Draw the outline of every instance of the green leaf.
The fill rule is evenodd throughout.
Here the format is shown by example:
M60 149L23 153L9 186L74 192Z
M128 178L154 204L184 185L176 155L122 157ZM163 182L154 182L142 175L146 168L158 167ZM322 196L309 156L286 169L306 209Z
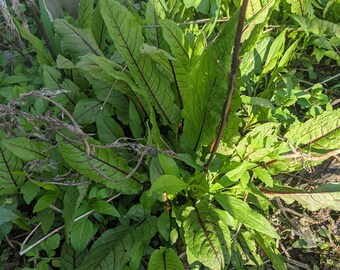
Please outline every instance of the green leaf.
M151 0L147 2L145 13L145 22L147 26L151 26L158 25L160 19L164 19L166 15L165 11L162 5L161 0ZM148 27L144 29L146 38L149 44L152 44L158 48L161 48L164 42L163 38L162 37L161 31L162 30L157 27Z
M190 55L192 51L192 50L189 46L185 36L180 28L174 21L170 20L161 20L160 24L162 28L162 32L165 40L166 40L169 45L172 52L176 59L181 62L184 66L190 62Z
M338 110L326 111L320 115L315 118L307 120L306 122L298 125L294 125L285 135L285 137L289 143L301 148L306 147L309 151L311 147L319 150L329 150L336 149L340 148L340 140L338 139L340 135L340 119L339 117L340 109L336 109Z
M80 173L92 179L97 182L105 184L109 188L115 189L124 194L137 194L142 188L141 182L142 182L141 176L135 174L126 180L125 177L128 176L132 169L128 167L127 163L124 159L116 157L111 149L97 149L97 153L92 155L88 158L85 152L74 146L69 144L60 144L57 149L63 157L67 164Z
M54 24L56 32L60 35L61 39L61 43L62 49L70 53L75 56L79 56L84 55L88 53L93 54L100 56L103 55L96 43L96 41L90 29L80 29L70 24L66 21L61 19L56 19Z
M134 138L142 138L143 136L143 129L142 122L140 118L139 114L135 106L131 100L129 106L130 129Z
M178 256L174 250L170 248L160 247L160 248L154 251L151 255L148 265L148 270L184 270L184 267L181 261Z
M8 222L10 222L18 218L18 216L11 210L6 208L0 207L0 225L2 225Z
M281 32L279 36L277 36L271 45L268 53L262 74L266 74L274 68L278 60L281 56L284 46L285 41L286 29L283 29L285 30Z
M50 237L45 240L45 244L43 245L45 245L47 249L53 250L58 248L59 247L60 239L60 234L56 234Z
M176 194L182 190L188 187L188 185L182 180L172 175L164 175L160 177L152 184L150 191L150 195L153 191L159 194L166 192L170 194Z
M43 159L48 157L48 151L51 146L48 143L44 142L36 142L27 138L23 137L18 137L16 138L4 140L2 141L2 145L6 147L8 150L21 159L27 161L31 161L39 159Z
M95 9L94 9L92 21L92 26L91 26L93 34L99 48L102 49L105 47L105 40L107 36L107 30L104 22L101 15L100 11L100 7L98 4Z
M105 269L122 270L124 266L134 255L141 245L145 245L149 242L156 232L156 218L146 218L143 222L130 226L121 226L108 230L104 233L101 236L93 245L91 249L82 263L76 270L83 270L92 269L94 270Z
M65 57L61 55L58 55L57 58L56 62L58 69L71 69L75 67L75 64Z
M230 234L228 226L219 216L212 205L206 201L201 200L194 207L190 206L186 207L182 214L184 220L183 224L184 236L187 250L200 262L211 269L216 270L224 269L223 268L230 263L230 247L231 243L230 238Z
M114 142L119 138L124 137L124 132L122 128L114 119L109 116L103 114L99 117L98 117L96 121L97 133L100 140L103 144L109 144Z
M251 97L243 95L241 97L243 103L247 104L256 105L258 106L270 108L270 109L275 110L275 108L271 101L270 100L258 97Z
M74 108L73 115L74 119L76 120L78 124L86 125L87 124L94 123L96 120L98 115L101 110L102 103L99 101L95 99L83 99L79 101L78 102Z
M67 189L63 199L63 206L64 206L62 214L65 224L65 236L67 243L68 241L70 232L74 223L75 215L76 210L77 210L81 203L86 193L87 188L86 184L85 186L69 187Z
M93 6L94 0L83 0L79 2L78 17L78 22L80 27L83 28L91 28L92 22Z
M174 159L165 154L160 154L159 152L158 157L159 161L164 172L164 174L170 174L175 176L178 178L180 178L180 172L178 167Z
M270 174L266 169L260 167L256 167L252 169L253 172L255 177L256 177L266 184L267 186L272 187L273 185L273 180Z
M20 192L22 195L23 193L23 197L26 203L26 204L30 204L31 201L36 197L40 190L39 186L35 185L32 181L28 181L21 187Z
M181 137L181 148L186 151L199 150L204 145L210 144L215 136L215 132L221 120L221 111L223 106L224 98L228 92L228 80L225 75L230 71L232 50L232 46L225 46L226 43L233 45L238 16L234 14L229 21L223 24L221 32L214 43L210 44L199 57L199 61L191 68L190 76L187 77L186 81L193 82L190 87L181 87L180 82L183 80L178 80L179 88L181 91L181 95L183 102L183 108L182 115L184 119L184 126L183 133ZM234 135L237 130L235 127L229 130L230 125L238 125L238 120L235 112L240 105L235 94L232 103L234 106L230 114L227 127L228 131Z
M84 251L93 237L93 223L89 220L86 218L83 219L78 221L73 225L70 235L70 242L72 246L76 252L80 252Z
M47 234L49 231L55 220L55 211L54 211L50 209L46 209L46 211L42 211L38 213L38 216L40 220L41 226L41 228L44 234Z
M60 259L60 269L63 270L73 270L77 268L81 263L85 257L86 255L86 250L80 253L75 251L72 247L72 246L66 243L64 243L62 249Z
M48 207L49 207L49 205L53 204L57 198L57 194L52 192L47 192L46 194L39 198L33 209L34 214L35 213L40 211Z
M287 269L285 264L279 251L275 246L275 242L270 239L267 238L269 237L262 237L259 233L255 232L254 236L256 241L264 252L265 252L268 257L272 263L275 269L279 270L283 270Z
M120 217L120 214L116 208L111 204L103 200L97 200L93 208L96 211L102 214L105 214L110 215L114 217Z
M286 203L290 204L296 201L300 203L303 207L311 211L316 211L320 209L328 208L332 209L336 211L340 211L340 183L328 183L319 187L312 192L308 192L303 190L286 190L280 187L275 187L272 189L263 191L266 196L271 199L278 197L285 201Z
M287 0L287 4L288 2L291 6L291 12L295 14L301 15L303 17L308 17L313 14L313 10L312 1L310 0Z
M170 218L168 213L166 212L168 211L163 211L162 213L157 220L157 224L158 230L162 236L163 236L166 241L169 241L170 231Z
M23 27L19 24L17 23L16 25L19 31L21 37L22 37L28 41L36 51L37 55L36 55L38 62L41 66L45 64L50 66L53 62L51 55L45 47L43 41L38 38L30 33Z
M276 231L271 225L267 219L257 212L249 207L249 205L245 202L232 196L225 194L213 194L217 201L230 215L241 223L251 228L269 236L279 239L280 238Z
M276 0L272 0L264 1L255 0L249 2L247 10L247 19L243 28L241 40L242 45L240 55L242 55L246 52L250 51L254 46L258 44L259 39L263 38L263 28L266 24L270 18L272 11L276 9L280 1ZM266 47L263 48L266 49Z
M0 186L0 195L6 195L4 194L11 195L17 193L17 188L21 186L24 180L24 177L18 173L22 170L22 161L15 155L4 146L2 139L6 139L6 135L0 131L0 173L1 177Z
M48 38L48 42L52 45L53 50L56 54L61 53L60 44L60 42L56 36L53 27L53 18L51 14L46 5L47 0L39 0L39 8L41 21L46 32Z
M179 110L175 102L175 96L171 89L170 82L161 73L156 67L150 58L145 55L140 53L140 49L144 41L142 33L142 29L132 14L123 6L112 0L100 0L100 6L102 15L110 36L113 40L118 51L124 58L132 76L140 87L139 91L136 93L137 95L146 96L151 103L167 124L172 125L178 122Z
M243 173L246 171L247 167L247 162L237 162L231 164L224 169L222 170L226 172L226 176L232 181L234 182L239 180Z

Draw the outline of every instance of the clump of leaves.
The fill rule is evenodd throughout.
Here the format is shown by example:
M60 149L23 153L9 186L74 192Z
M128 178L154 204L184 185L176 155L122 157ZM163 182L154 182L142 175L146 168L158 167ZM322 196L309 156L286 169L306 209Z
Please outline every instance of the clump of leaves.
M305 50L313 50L313 56L308 55L310 69L314 62L327 61L333 64L339 61L332 42L338 42L337 25L313 14L319 9L307 3L298 7L294 1L248 1L241 5L184 1L152 1L122 4L113 0L81 0L77 18L51 19L43 1L39 1L41 17L40 30L44 40L33 35L16 21L16 28L36 54L34 66L25 71L18 57L15 71L3 73L0 83L0 167L1 237L16 238L20 247L20 254L28 257L26 268L47 269L52 266L64 269L182 269L186 267L216 269L262 267L267 256L275 269L286 269L285 264L277 247L280 237L266 217L273 206L268 198L279 196L286 200L296 200L311 211L329 206L338 210L339 185L321 186L313 194L290 189L274 177L279 173L299 170L318 164L331 156L339 154L339 110L332 107L320 83L304 90L305 80L301 79L299 57L307 57ZM318 51L321 38L328 44L323 52ZM27 74L39 74L39 78L31 78ZM271 23L277 23L278 27L270 28ZM338 86L332 85L334 94ZM324 23L318 27L315 21Z

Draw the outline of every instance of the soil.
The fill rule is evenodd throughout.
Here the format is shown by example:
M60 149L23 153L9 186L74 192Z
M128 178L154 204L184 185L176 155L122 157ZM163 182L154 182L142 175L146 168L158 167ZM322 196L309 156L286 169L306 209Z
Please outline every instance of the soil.
M296 202L290 205L286 205L282 200L275 202L281 205L281 209L274 213L271 218L279 233L282 237L280 245L280 249L288 266L288 269L312 269L333 270L340 269L340 225L339 212L328 209L322 209L312 212L303 208ZM340 161L337 157L323 163L313 168L313 171L302 171L296 174L284 175L282 179L284 184L294 187L312 191L322 184L340 182ZM282 214L282 206L284 210Z

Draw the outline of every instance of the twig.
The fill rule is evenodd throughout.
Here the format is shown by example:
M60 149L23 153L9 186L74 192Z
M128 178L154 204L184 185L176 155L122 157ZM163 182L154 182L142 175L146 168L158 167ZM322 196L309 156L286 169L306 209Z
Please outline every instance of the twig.
M207 162L204 166L205 171L207 172L211 163L214 158L223 134L228 118L231 106L233 96L235 88L235 84L237 72L240 64L239 53L241 39L244 22L245 15L247 7L248 0L244 0L241 8L235 37L233 55L232 60L231 71L229 76L228 95L226 99L223 107L222 120L216 137L212 148L210 156Z
M324 80L325 81L320 82L320 84L324 84L334 79L335 79L340 76L340 73L337 74L329 78ZM304 90L304 92L307 92L312 89L314 85Z
M23 255L46 239L63 229L65 226L66 225L62 225L53 230L43 237L25 249L19 252L19 253L21 256ZM74 219L74 222L76 222L82 219L83 218L88 216L95 212L95 210L91 210ZM108 202L109 202L115 199L121 195L122 194L118 194L114 196L105 201ZM26 237L26 238L23 244L22 243L22 247L25 243L37 228L38 226ZM37 224L40 225L40 224L41 223Z

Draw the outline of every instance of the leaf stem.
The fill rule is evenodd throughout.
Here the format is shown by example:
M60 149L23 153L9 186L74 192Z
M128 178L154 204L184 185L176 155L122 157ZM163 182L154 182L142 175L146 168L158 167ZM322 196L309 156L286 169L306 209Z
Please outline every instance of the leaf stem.
M204 166L205 171L207 172L211 163L214 158L223 134L225 127L227 123L232 101L232 99L235 89L235 84L237 72L240 64L239 53L241 42L242 31L244 23L244 20L248 2L248 0L244 0L242 4L235 37L233 55L232 60L231 71L229 75L229 83L228 87L229 91L223 107L222 114L222 120L212 147L210 156L207 162Z

